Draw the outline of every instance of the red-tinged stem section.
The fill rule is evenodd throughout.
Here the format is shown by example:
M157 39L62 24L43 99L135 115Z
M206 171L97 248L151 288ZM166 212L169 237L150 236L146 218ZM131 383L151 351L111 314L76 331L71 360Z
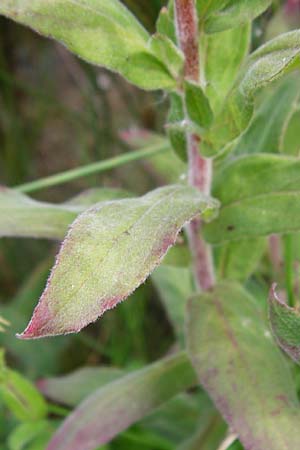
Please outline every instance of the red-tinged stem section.
M177 36L178 42L185 57L185 62L184 75L186 79L194 81L198 83L200 76L200 70L198 32L198 21L195 0L175 0L175 9ZM207 290L213 287L215 280L211 249L201 237L201 219L196 219L188 226L188 233L191 249L194 259L194 268L197 285L202 290ZM201 157L199 150L200 144L200 137L193 134L188 134L189 177L189 183L206 195L210 194L212 174L212 164L211 160Z

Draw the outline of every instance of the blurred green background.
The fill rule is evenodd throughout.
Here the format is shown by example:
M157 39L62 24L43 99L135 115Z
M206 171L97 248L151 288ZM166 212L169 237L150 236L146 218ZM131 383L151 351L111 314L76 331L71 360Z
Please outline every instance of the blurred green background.
M60 45L37 35L25 28L1 18L0 23L0 184L12 186L113 156L130 150L120 135L120 131L145 129L155 133L163 133L168 101L162 93L146 93L128 84L117 75L100 68L91 67L70 54ZM41 240L0 239L0 314L12 323L5 333L0 334L0 346L5 348L7 363L32 380L66 373L86 365L93 366L105 364L128 369L138 368L163 356L174 347L175 335L157 292L149 280L125 302L77 335L25 342L15 339L15 332L22 331L44 286L59 244ZM121 187L139 194L180 175L184 167L174 157L170 162L163 157L135 164L35 193L33 198L60 203L85 189L97 186ZM164 420L153 419L152 426L137 425L115 441L109 448L121 450L175 448L175 442L186 439L193 431L199 408L193 403L188 409L190 416L186 417L187 405L178 399L178 417L166 412ZM256 21L253 31L253 48L268 38L299 25L299 9L292 12L284 2L276 1L271 9ZM165 2L161 0L123 0L148 30L153 31L158 13ZM16 424L15 419L0 405L0 449L7 449L7 437ZM153 432L158 430L162 441L153 444Z

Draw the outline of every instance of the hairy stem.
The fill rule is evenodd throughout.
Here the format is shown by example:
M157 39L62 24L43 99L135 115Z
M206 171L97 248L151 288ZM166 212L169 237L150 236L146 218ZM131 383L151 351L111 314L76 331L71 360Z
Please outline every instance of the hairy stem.
M199 47L198 36L198 24L195 0L175 0L175 9L177 36L178 42L185 57L185 63L184 74L185 78L199 83L200 74ZM201 237L201 219L196 219L188 226L188 233L191 249L194 259L194 270L197 284L200 289L207 290L211 288L215 283L214 272L211 249ZM212 164L211 160L201 157L199 152L200 142L199 136L189 133L188 138L189 178L189 183L204 193L210 195L212 172Z

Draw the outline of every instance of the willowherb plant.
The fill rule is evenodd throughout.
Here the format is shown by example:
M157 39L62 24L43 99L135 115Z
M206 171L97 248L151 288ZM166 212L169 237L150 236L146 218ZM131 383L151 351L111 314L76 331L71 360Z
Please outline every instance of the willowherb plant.
M265 302L258 301L247 281L265 252L265 242L268 235L275 271L278 260L276 250L281 238L288 248L300 228L300 179L299 144L290 138L299 114L299 81L293 72L300 67L300 31L296 30L278 36L250 53L252 21L270 6L271 0L172 0L161 10L155 34L151 36L128 10L117 0L1 0L0 13L62 43L71 51L90 63L106 67L142 89L166 91L170 99L170 110L166 127L167 138L156 148L124 155L124 162L149 155L170 144L178 156L186 163L187 181L158 188L137 199L126 192L99 189L59 205L41 203L29 198L24 192L70 179L80 174L75 172L11 189L3 188L0 192L0 235L64 239L43 294L26 329L19 337L27 339L77 332L126 298L153 273L153 280L166 303L183 351L108 384L77 407L49 441L48 450L92 450L107 442L167 400L199 382L210 396L232 432L221 448L228 448L237 438L246 450L294 450L300 448L300 406L290 365L280 349L298 363L300 359L300 314L295 307L293 285L287 284L288 302L281 300L273 285L268 303L271 333L265 319ZM155 270L183 228L190 246L194 280L169 276L166 271ZM195 437L181 449L216 449L224 437L223 424L220 431L212 430L217 440L206 444ZM187 292L178 312L166 292L166 281ZM269 97L256 108L256 97L264 88L282 77L275 94ZM51 383L41 389L51 397ZM185 331L182 324L183 309L186 323ZM101 163L92 170L106 168ZM71 401L72 407L81 399Z

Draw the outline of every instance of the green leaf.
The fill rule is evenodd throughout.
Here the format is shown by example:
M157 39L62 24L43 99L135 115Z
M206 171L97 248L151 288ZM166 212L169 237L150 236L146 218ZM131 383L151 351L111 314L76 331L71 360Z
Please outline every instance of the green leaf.
M238 74L240 67L249 51L251 39L251 27L249 23L226 31L220 34L204 35L202 38L202 42L200 50L201 64L205 69L205 78L207 85L206 92L212 108L215 114L219 113L223 105L225 99L228 93L231 89Z
M21 338L31 338L77 332L127 297L143 282L159 263L169 248L175 243L178 234L184 224L200 213L204 216L214 214L219 202L201 195L196 189L182 185L171 185L155 190L140 198L100 203L81 214L71 227L58 256L47 286L27 328Z
M149 47L153 53L162 61L164 61L164 63L174 78L176 79L182 74L184 65L184 58L183 54L179 48L166 36L162 34L156 34L152 36L149 42Z
M212 416L208 417L207 421L205 416L200 422L198 429L194 435L190 438L177 447L176 446L176 450L214 450L219 449L220 444L221 444L226 432L226 425L222 419L217 413Z
M268 42L257 50L249 57L240 74L238 83L228 96L224 106L211 128L203 135L202 151L204 155L211 156L221 151L230 142L234 140L244 132L248 126L252 117L254 108L254 96L261 88L276 80L300 66L300 31L296 30L279 36Z
M157 20L156 27L158 33L162 34L168 37L172 42L176 44L177 43L176 32L174 21L174 18L172 0L171 0L168 7L163 7L160 12L159 16Z
M175 91L170 94L170 108L168 117L168 121L167 130L171 145L173 149L177 155L182 161L186 161L188 152L187 147L187 137L186 130L175 125L183 122L185 119L184 103L183 96Z
M186 80L184 83L185 101L187 112L189 118L195 125L201 129L204 128L208 128L211 124L213 120L213 113L210 106L209 102L202 89L201 86L194 82Z
M271 89L271 91L267 91L267 95L262 96L260 104L249 127L241 137L232 153L236 155L265 152L266 153L277 153L281 150L284 153L296 156L296 154L289 150L290 147L288 143L284 144L285 150L282 147L282 140L284 139L286 123L290 116L295 100L299 98L300 94L300 86L298 74L293 74L280 82L275 89Z
M265 238L257 238L253 239L245 239L236 241L228 242L221 246L218 255L218 277L221 279L228 279L238 281L243 281L247 280L257 267L266 249L266 242Z
M269 300L269 317L272 330L278 344L292 359L298 363L300 363L300 313L298 308L289 307L276 293L275 284L270 291Z
M93 450L98 445L107 443L122 431L148 414L156 408L179 393L194 385L196 381L194 372L185 353L180 353L168 358L164 359L113 382L94 393L83 402L65 421L48 445L48 450L70 450L79 449L83 441L85 450Z
M47 414L47 405L43 398L31 382L18 373L6 367L4 360L4 352L0 351L0 397L5 404L14 415L21 421L36 421L44 418Z
M300 114L299 103L295 104L294 100L294 108L290 109L290 114L285 123L283 131L281 138L280 147L280 151L284 154L299 157L300 152L299 133ZM300 91L299 89L297 101L300 101ZM295 107L299 109L295 110Z
M287 363L274 343L253 298L239 284L225 282L216 286L212 291L193 298L189 306L187 328L189 353L201 383L205 388L228 423L233 433L237 433L241 442L246 450L288 450L296 448L300 443L299 425L300 417L297 393Z
M0 7L0 13L8 17L32 28L45 36L54 38L62 43L71 51L88 62L105 67L111 70L118 72L131 82L145 89L173 88L176 83L163 63L150 52L147 43L150 37L146 31L123 4L117 0L22 0L2 0Z
M70 201L63 204L58 205L37 201L25 195L8 188L0 187L0 237L8 236L17 237L28 237L54 239L63 239L69 226L79 214L93 204L105 200L109 200L118 198L120 194L123 198L129 195L125 191L110 189L95 189L84 192Z
M229 0L225 1L219 0L215 0L211 8L210 8L213 13L208 15L208 16L204 23L205 32L210 33L214 33L238 26L238 25L247 23L263 13L269 6L271 4L271 0ZM204 3L204 0L197 0L201 3Z
M35 440L43 436L50 438L50 431L52 431L50 425L45 419L41 421L30 422L28 423L24 423L16 427L10 435L8 439L8 444L9 450L31 450Z
M72 373L64 376L42 379L38 381L37 386L42 393L48 398L55 402L69 406L75 406L99 388L108 384L124 375L122 370L115 368L102 366L104 367L86 367L79 369Z
M219 243L224 241L242 239L246 238L299 231L300 227L300 161L294 158L268 154L258 154L239 158L228 164L216 178L212 194L221 201L222 206L218 218L209 224L204 225L204 236L210 243Z
M161 299L171 323L173 326L177 337L182 345L184 341L184 319L187 299L191 296L194 290L193 282L193 278L190 270L186 268L180 268L161 265L152 273L152 279Z

